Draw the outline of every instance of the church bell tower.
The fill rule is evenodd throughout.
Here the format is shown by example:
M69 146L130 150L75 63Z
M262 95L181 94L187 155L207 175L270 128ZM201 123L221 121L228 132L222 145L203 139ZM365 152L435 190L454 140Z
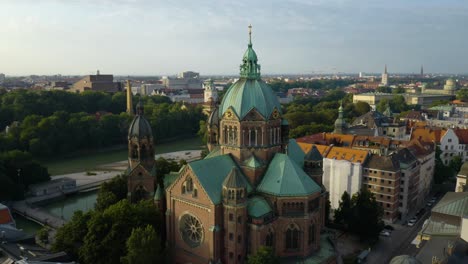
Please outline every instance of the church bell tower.
M137 105L136 110L136 114L130 125L128 135L128 167L127 171L128 179L128 197L133 203L143 199L152 199L154 194L154 186L156 178L156 172L154 156L153 137L151 126L145 118L143 114L144 110L141 100Z

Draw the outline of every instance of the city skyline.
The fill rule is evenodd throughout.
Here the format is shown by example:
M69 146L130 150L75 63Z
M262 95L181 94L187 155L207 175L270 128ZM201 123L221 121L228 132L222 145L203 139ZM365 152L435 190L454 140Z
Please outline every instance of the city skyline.
M263 74L303 74L345 72L350 73L383 71L384 64L388 65L390 73L400 72L417 73L422 63L426 72L455 73L468 73L468 54L463 49L468 43L468 36L459 33L467 22L468 3L459 0L441 1L428 1L416 0L409 4L401 0L390 3L381 1L355 1L341 0L308 2L296 0L249 3L245 1L228 2L216 1L179 2L135 0L98 1L80 0L63 2L56 0L33 1L25 0L0 2L0 14L4 19L4 25L0 29L2 40L0 44L0 71L8 75L50 74L81 75L93 73L98 69L103 73L112 73L116 75L169 75L186 70L197 70L203 75L235 75L240 64L239 57L244 51L248 41L247 26L253 24L253 45L262 51L258 54Z

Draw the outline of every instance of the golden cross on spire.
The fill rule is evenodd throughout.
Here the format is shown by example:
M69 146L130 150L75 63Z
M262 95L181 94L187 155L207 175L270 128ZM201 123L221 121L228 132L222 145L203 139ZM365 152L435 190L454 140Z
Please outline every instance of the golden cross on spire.
M251 39L252 29L252 25L251 24L248 26L249 30L249 43L251 46Z

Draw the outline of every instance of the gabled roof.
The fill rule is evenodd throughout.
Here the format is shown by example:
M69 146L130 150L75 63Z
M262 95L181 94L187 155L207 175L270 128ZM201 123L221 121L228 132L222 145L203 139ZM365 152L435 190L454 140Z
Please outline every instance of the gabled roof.
M294 139L290 139L288 144L287 147L287 155L293 160L301 167L303 167L304 159L305 155L301 148L298 144Z
M222 155L207 159L200 160L188 163L187 166L193 171L194 175L198 180L208 195L213 204L219 204L221 201L222 185L225 179L231 171L233 167L237 167L236 163L233 160L230 155ZM251 192L253 188L240 171L243 181L245 182L247 193Z
M277 196L306 196L321 191L321 188L300 168L298 164L287 155L281 153L277 153L272 160L266 172L257 188L257 191Z
M388 156L370 155L370 156L364 166L368 168L387 171L392 171L396 172L400 169L400 165L398 161L395 156L395 155Z
M324 158L340 160L346 160L355 163L364 163L366 160L368 156L368 152L365 150L360 150L348 148L339 147L335 147L333 146L324 156Z
M249 216L255 218L259 218L273 211L272 210L272 209L268 203L263 197L259 196L252 196L254 197L248 199L247 205L247 209Z
M433 128L435 129L430 128L420 127L414 127L411 134L411 139L416 139L428 142L433 142L440 143L441 138L444 136L447 130L439 128Z
M468 129L454 129L454 131L459 140L459 143L462 144L468 144Z
M468 215L468 192L449 192L433 207L432 212L435 212L443 214L456 216L463 217Z

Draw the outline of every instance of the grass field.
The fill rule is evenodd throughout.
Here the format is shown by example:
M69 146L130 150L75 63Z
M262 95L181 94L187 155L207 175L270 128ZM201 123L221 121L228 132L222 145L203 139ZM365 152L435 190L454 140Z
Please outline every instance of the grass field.
M67 158L43 161L42 165L46 166L51 175L58 175L93 170L98 166L104 164L126 160L127 158L128 151L125 147L124 149L106 151L87 154L70 158ZM159 154L177 151L186 150L202 149L203 145L199 137L194 138L184 139L166 143L156 143L155 148L156 154Z

